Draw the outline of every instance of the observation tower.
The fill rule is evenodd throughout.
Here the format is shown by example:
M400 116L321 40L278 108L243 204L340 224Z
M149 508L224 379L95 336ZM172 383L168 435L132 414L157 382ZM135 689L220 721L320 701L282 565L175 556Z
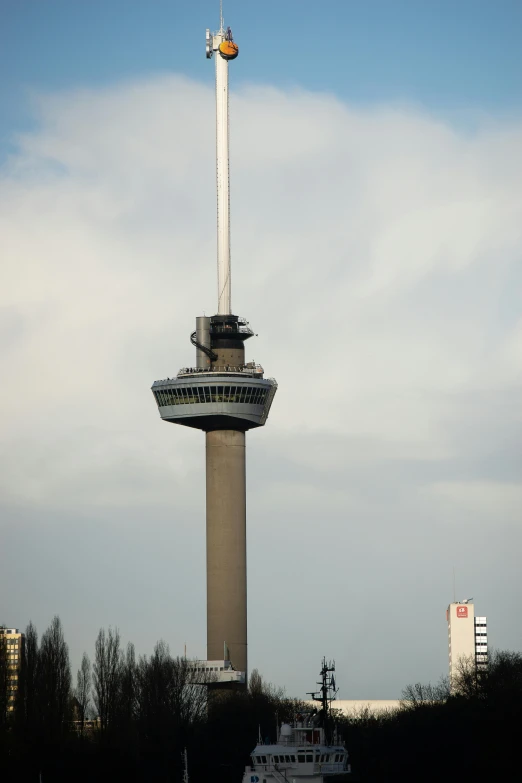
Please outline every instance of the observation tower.
M214 316L198 316L190 340L196 351L195 366L182 368L175 378L155 381L152 389L162 420L205 431L206 446L207 657L209 663L222 664L222 676L217 665L217 681L230 682L239 678L226 675L227 670L244 673L241 682L246 682L247 670L246 499L245 470L245 432L265 424L277 387L276 380L264 377L262 366L245 360L245 342L254 334L246 320L232 313L231 298L229 137L228 66L238 55L238 46L234 41L230 27L224 28L221 4L220 28L216 33L206 30L206 58L215 58L216 76L217 266L218 291L217 312Z

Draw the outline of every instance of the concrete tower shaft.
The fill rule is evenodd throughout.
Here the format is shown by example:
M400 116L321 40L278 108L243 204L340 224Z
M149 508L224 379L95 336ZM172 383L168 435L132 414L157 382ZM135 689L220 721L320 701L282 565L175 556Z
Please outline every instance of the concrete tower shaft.
M229 652L225 654L240 671L247 672L247 587L246 564L246 502L245 433L234 430L220 430L206 433L206 519L207 541L207 655L210 660L220 659L225 641Z

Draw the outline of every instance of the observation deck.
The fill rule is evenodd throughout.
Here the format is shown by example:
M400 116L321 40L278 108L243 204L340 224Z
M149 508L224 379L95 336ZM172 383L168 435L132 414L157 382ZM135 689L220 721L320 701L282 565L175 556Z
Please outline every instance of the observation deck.
M151 387L162 419L171 422L207 431L230 429L244 431L265 425L278 384L273 378L263 378L263 367L252 362L244 365L234 366L227 365L208 368L182 368L174 378L155 381Z

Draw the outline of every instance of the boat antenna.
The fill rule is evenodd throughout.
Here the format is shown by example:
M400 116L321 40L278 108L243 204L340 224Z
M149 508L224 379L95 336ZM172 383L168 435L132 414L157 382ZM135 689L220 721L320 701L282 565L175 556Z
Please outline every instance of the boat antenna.
M334 678L335 666L335 662L331 661L327 662L325 657L323 657L322 666L320 674L321 680L316 684L320 685L320 690L317 692L308 693L313 700L321 703L320 718L320 722L324 729L329 744L332 732L331 704L338 692Z

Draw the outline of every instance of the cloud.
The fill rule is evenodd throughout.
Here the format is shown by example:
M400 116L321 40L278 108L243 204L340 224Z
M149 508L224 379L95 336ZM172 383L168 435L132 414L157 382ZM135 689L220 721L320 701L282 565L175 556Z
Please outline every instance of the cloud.
M232 96L232 191L233 305L260 334L248 344L248 353L278 379L279 389L267 428L249 435L249 573L251 662L298 694L306 687L309 661L287 674L299 648L321 656L326 643L344 664L352 697L396 697L407 680L436 678L446 665L443 611L451 595L451 570L456 561L465 591L477 596L477 611L496 615L498 647L517 645L510 619L521 611L517 596L499 600L497 575L517 572L512 553L522 543L519 525L522 337L520 249L522 236L522 123L489 120L470 133L412 107L354 108L329 95L246 86ZM164 75L131 84L39 96L36 129L18 138L18 152L4 164L0 186L0 236L5 284L1 293L0 342L4 357L1 488L4 500L1 584L5 595L22 558L27 572L25 592L7 608L16 623L61 612L75 655L91 643L84 629L118 623L138 643L146 612L150 623L142 645L164 635L179 652L187 638L204 655L203 436L160 423L149 387L193 360L188 338L197 314L215 309L215 230L213 90L181 77ZM95 606L84 590L70 585L65 597L55 563L73 562L81 548L82 584L94 577L104 587ZM353 671L354 649L377 661L384 655L389 676L379 681L369 665ZM408 607L417 600L425 610L407 623ZM75 620L78 608L86 619L82 629ZM27 549L30 536L42 545Z

